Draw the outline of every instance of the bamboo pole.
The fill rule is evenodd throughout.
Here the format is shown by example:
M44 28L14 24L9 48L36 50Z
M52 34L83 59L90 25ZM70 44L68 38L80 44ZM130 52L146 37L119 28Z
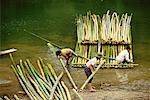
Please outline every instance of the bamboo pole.
M27 59L27 62L24 62L29 72L29 73L33 79L39 87L40 91L42 91L42 92L45 97L49 97L47 96L49 95L47 90L41 82L41 78L39 77L37 76L39 76L36 72L36 70L35 70L33 65L30 63L29 59Z
M104 47L105 50L104 51L102 47L102 52L105 51L106 55L106 56L111 57L116 57L116 47L111 46L113 43L117 45L117 44L121 44L124 46L119 46L120 49L117 51L121 51L124 47L125 45L123 44L127 43L131 43L132 42L132 38L130 29L131 29L130 25L132 14L129 17L127 13L123 14L122 13L121 19L117 13L115 12L114 11L112 15L110 15L110 11L108 9L107 13L102 16L102 18L100 18L98 14L97 17L94 13L92 16L90 12L87 13L87 15L82 17L80 15L80 21L81 21L83 25L83 29L82 30L84 31L82 37L84 41L87 40L91 41L95 41L98 36L98 38L99 42L104 43L109 43L107 44L109 45ZM83 52L84 47L82 46L78 48L80 48L80 52L84 55L88 54L88 55L93 53L93 51L91 52ZM85 60L79 59L77 63L79 64L84 63L85 63ZM114 63L114 61L106 59L106 63ZM101 52L100 47L98 47L98 52ZM77 27L77 28L78 29L80 26ZM90 48L88 49L91 49L91 47L89 46ZM132 57L132 53L130 56ZM112 48L112 49L109 48L113 47Z
M31 100L39 100L39 99L44 99L45 98L45 100L47 100L48 99L47 96L50 96L50 94L49 95L47 91L45 91L45 88L46 90L49 90L49 93L51 92L51 89L50 88L51 86L48 86L49 84L47 82L43 80L42 76L41 77L33 67L33 65L29 61L29 60L27 60L27 63L24 64L26 65L27 68L29 73L32 75L30 76L27 72L27 71L25 71L25 69L24 69L24 65L22 64L22 60L20 60L20 66L18 65L15 67L12 65L12 67L18 79L19 79L19 81L26 93L27 93ZM54 95L56 100L59 100L59 98L62 99L62 98L60 98L59 94L56 91L54 92L55 93ZM33 87L36 87L36 90L35 90L35 88L33 89ZM32 85L30 84L30 81L31 81ZM37 92L36 90L38 90ZM46 96L46 98L44 96ZM42 96L43 98L41 98ZM66 100L65 98L64 100ZM32 80L35 79L35 80ZM28 75L26 76L26 75ZM29 76L27 77L27 76ZM33 76L31 77L31 76ZM34 78L32 79L32 78ZM41 94L39 95L39 94ZM29 79L29 80L28 79ZM35 80L36 80L36 81ZM35 82L34 81L35 81ZM44 90L44 91L43 90ZM59 98L58 97L59 97Z
M22 79L24 83L22 84L25 84L30 92L30 93L35 100L41 99L41 96L37 94L39 93L36 93L36 91L32 86L30 82L27 78L26 75L24 75L22 70L24 69L20 69L22 68L18 65L17 64L18 72L18 73Z
M52 88L52 82L50 81L48 82L48 80L44 79L42 76L39 75L39 73L37 73L37 71L34 69L35 73L38 75L39 78L39 83L43 84L43 85L46 88L46 90L48 90L49 92L51 92L51 88ZM58 89L59 94L55 91L54 97L55 96L55 99L58 100L59 98L62 98L62 95L59 89ZM42 61L42 59L40 58L41 63L39 63L41 67L42 65L43 69L44 69L43 71L48 71L46 70L47 68L44 68L48 66L45 66L44 62ZM53 81L53 85L55 82ZM44 73L47 73L47 72L44 72ZM47 93L47 91L45 91ZM60 97L58 98L58 97ZM57 87L58 88L58 87Z
M13 65L16 66L15 62L11 53L9 53L9 55Z
M21 77L18 72L16 68L12 65L11 66L17 77L20 83L24 90L27 94L31 100L35 100L33 99L34 97L30 92L28 88L28 86L27 88L24 82L23 84L23 79L22 81Z
M94 76L101 66L103 66L105 62L105 60L102 60L101 64L99 64L95 70L88 78L81 87L80 90L82 91L91 78Z
M31 95L31 98L29 99L34 100L43 99L38 95L40 94L37 94L35 90L30 83L29 80L26 80L22 73L21 69L20 71L20 67L21 66L17 65L17 69L16 72L18 73L18 77L19 75L22 81L22 83L21 81L22 85L26 84L24 85L28 88L27 89ZM27 93L28 93L28 92L27 91ZM29 96L30 98L30 95Z
M43 94L45 93L40 90L40 86L35 82L34 81L30 76L28 73L27 75L29 79L36 89L37 92L39 93L43 100L46 100L46 96Z
M61 73L58 77L54 85L53 86L52 91L51 89L51 94L49 98L49 100L52 100L55 90L58 84L64 73L62 71Z
M15 100L20 100L16 94L14 96Z
M50 64L47 64L49 69L50 69L50 71L54 77L54 78L56 81L58 77L57 76L54 70ZM63 89L61 84L59 82L58 86L60 87L60 90L63 96L64 100L68 100L67 99L64 89Z
M69 79L71 83L76 90L78 89L70 74L66 67L65 66L65 65L62 60L63 59L59 59L65 71L66 72Z
M9 96L4 96L4 98L5 100L9 100L11 99L7 97Z
M18 67L14 67L12 64L11 68L12 67L17 77L18 78L21 85L31 100L37 100L42 98L37 94L32 86L27 78L26 79L23 77L27 77L22 75L21 76L21 72L19 72Z
M47 71L48 75L50 78L52 83L55 84L56 81L54 81L58 79L56 78L52 75L52 73L49 69L49 67L48 67L44 69L48 70ZM62 99L63 97L65 99L66 98L63 91L62 92L61 86L58 82L58 86L56 88L60 95ZM46 66L45 65L45 67L46 67Z
M40 90L40 92L41 90L43 94L45 97L49 97L47 96L49 95L47 90L41 82L40 80L41 80L38 76L36 72L36 71L33 66L30 62L28 58L26 63L25 61L25 65L27 66L28 71L29 71L31 76L35 82L38 86Z
M71 96L69 90L66 86L62 80L61 83L64 88L66 92L66 94L68 98L67 100L71 100Z
M72 89L74 93L78 96L80 100L84 100L83 99L75 89Z
M44 72L41 65L39 60L37 60L37 63L42 76L43 76L44 80L46 80Z

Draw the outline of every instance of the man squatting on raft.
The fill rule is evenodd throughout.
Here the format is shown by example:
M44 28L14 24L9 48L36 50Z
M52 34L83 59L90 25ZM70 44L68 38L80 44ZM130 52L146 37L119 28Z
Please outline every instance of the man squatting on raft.
M118 64L123 63L123 64L126 63L132 63L132 60L129 59L129 51L132 49L128 46L124 49L126 50L121 51L117 57L116 58L117 63L120 63Z
M59 49L56 51L56 55L62 57L64 57L66 61L66 65L70 65L69 64L71 61L71 59L73 55L77 56L77 54L75 54L75 53L72 49L68 48L63 48L65 49Z
M87 77L88 78L94 71L96 65L98 61L102 56L102 55L100 52L97 56L89 60L86 64L84 70ZM88 88L91 92L95 92L95 87L93 86L92 85L93 76L88 83Z

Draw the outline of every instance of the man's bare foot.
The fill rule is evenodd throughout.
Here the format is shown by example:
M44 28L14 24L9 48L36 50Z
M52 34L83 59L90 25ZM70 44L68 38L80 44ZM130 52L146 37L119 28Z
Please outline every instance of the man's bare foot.
M95 92L96 90L92 88L91 90L90 88L90 92Z
M95 86L92 86L93 89L95 89Z

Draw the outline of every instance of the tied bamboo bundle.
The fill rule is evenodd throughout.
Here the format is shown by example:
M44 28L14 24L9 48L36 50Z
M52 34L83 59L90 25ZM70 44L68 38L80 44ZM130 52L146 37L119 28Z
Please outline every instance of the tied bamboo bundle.
M99 15L91 14L91 12L88 12L86 16L82 16L80 15L77 20L77 33L78 39L76 47L76 51L77 49L79 53L80 54L90 59L91 58L98 53L101 52L106 56L106 64L114 64L115 62L113 59L115 59L118 54L123 50L126 45L130 45L131 49L132 49L132 42L131 27L130 23L131 23L132 14L130 15L126 14L128 13L122 14L121 18L116 12L111 13L113 14L111 15L109 10L108 9L107 13L102 16L102 19ZM86 62L86 61L80 58L80 59L76 57L73 61L75 61L71 64L85 64ZM130 59L134 59L133 58L132 50L130 52ZM93 45L94 42L97 45ZM85 49L85 45L87 46ZM108 59L111 58L113 58L112 59Z
M108 42L112 42L117 44L122 43L126 44L126 43L130 44L132 43L131 36L130 28L131 28L130 24L132 16L131 14L129 17L127 13L122 15L120 19L119 16L115 11L112 15L108 14L110 13L109 11L109 9L106 14L103 15L101 23L101 29L100 27L101 31L101 37L104 43Z
M89 41L93 42L94 41L98 41L99 37L98 30L99 32L98 26L99 28L99 19L100 17L94 14L92 16L91 12L87 12L87 15L85 16L78 15L80 16L76 18L77 24L76 23L77 27L77 35L78 41L77 39L78 43L81 43L83 41Z
M96 54L98 46L97 45L93 46L89 46L88 43L94 44L92 43L97 43L97 42L99 39L99 33L98 35L99 31L98 29L100 26L100 20L99 22L100 17L99 16L94 14L92 16L91 12L87 12L87 15L86 16L82 16L80 15L77 19L77 35L78 39L76 45L75 51L82 55L82 56L86 58L90 58ZM86 59L82 59L82 58L75 57L72 62L72 64L85 64L87 60ZM87 45L82 45L82 43L86 43L85 44L87 43Z
M25 61L20 60L20 63L17 65L11 65L11 66L17 77L22 87L31 100L53 100L51 99L60 100L69 100L71 98L69 93L70 93L67 87L66 87L64 83L65 82L60 82L61 77L63 76L63 72L57 77L56 73L53 68L50 64L45 64L43 60L40 58L41 59L37 60L37 64L39 69L39 73L35 66L31 63L29 59L28 59ZM13 58L11 54L11 59L13 63L14 64L15 64ZM15 97L17 99L18 99L16 95ZM65 88L63 87L65 86Z
M127 43L128 44L131 46L132 41L130 29L130 24L132 15L130 16L127 15L127 13L122 15L120 19L116 12L115 11L112 15L112 17L109 13L109 11L107 11L107 14L104 14L102 19L101 32L101 36L100 34L102 41L103 39L102 44L105 44L100 46L102 46L101 48L103 49L99 50L99 52L103 52L103 54L107 57L106 60L106 64L113 64L116 62L113 60L107 58L111 58L115 59L118 54L123 50ZM133 59L132 52L131 50L130 53L130 59Z

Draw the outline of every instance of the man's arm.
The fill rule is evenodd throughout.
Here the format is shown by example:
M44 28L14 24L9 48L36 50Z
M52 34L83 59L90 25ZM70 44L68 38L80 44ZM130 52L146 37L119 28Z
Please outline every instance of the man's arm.
M89 67L92 73L94 72L94 66L91 64Z

